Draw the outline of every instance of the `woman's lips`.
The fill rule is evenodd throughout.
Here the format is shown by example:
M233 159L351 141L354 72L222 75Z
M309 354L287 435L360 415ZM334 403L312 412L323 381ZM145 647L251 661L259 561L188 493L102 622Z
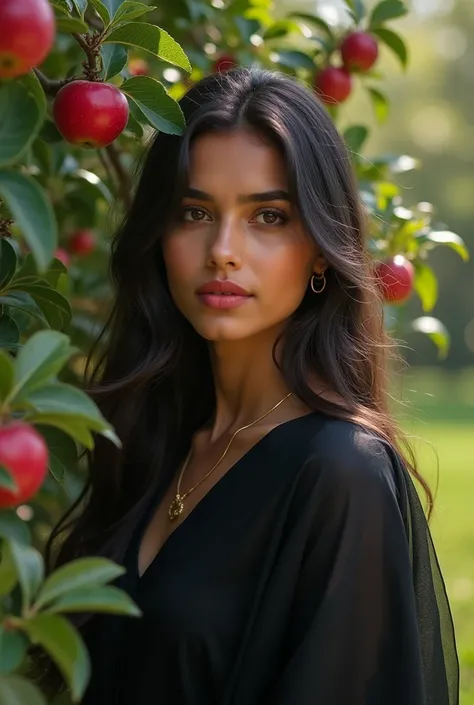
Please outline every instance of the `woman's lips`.
M245 289L236 283L230 280L215 280L206 283L199 288L196 293L203 304L209 307L217 309L228 309L235 308L242 305L251 298L251 294Z
M199 293L197 295L200 301L206 306L216 309L231 309L242 305L252 298L250 295L221 294L211 293Z

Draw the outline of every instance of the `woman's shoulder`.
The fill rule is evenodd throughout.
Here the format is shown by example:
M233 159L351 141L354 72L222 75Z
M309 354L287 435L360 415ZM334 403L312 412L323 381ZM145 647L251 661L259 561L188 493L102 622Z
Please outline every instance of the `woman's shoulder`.
M392 446L373 431L355 422L315 413L304 418L305 431L301 446L302 456L301 475L310 483L317 482L332 485L340 491L363 492L372 487L386 488L397 495L397 474L403 470L401 459Z

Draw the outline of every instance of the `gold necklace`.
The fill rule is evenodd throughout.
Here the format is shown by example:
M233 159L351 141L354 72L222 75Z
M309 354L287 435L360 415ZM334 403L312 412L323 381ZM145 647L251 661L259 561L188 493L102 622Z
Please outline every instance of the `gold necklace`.
M279 406L291 396L292 392L290 392L269 410L250 423L236 430L230 440L222 455L214 466L196 484L183 494L180 492L182 478L191 458L192 448L190 451L184 463L178 478L175 498L173 500L168 510L169 519L172 521L181 515L184 509L184 500L200 485L206 480L219 465L225 457L234 439L238 433L251 427L274 411Z

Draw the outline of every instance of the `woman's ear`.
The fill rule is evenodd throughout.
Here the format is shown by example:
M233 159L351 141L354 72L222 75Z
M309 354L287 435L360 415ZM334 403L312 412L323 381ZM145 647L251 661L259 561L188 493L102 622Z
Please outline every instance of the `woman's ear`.
M317 275L321 275L327 270L328 266L327 262L324 255L319 251L313 263L313 272Z

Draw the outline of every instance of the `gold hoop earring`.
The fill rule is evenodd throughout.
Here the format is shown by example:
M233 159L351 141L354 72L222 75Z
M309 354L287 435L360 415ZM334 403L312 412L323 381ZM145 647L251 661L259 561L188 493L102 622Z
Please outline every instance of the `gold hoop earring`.
M321 275L313 274L310 283L312 291L316 294L321 294L326 287L326 281L325 274L323 271ZM315 278L319 284L319 288L315 288L314 284Z

